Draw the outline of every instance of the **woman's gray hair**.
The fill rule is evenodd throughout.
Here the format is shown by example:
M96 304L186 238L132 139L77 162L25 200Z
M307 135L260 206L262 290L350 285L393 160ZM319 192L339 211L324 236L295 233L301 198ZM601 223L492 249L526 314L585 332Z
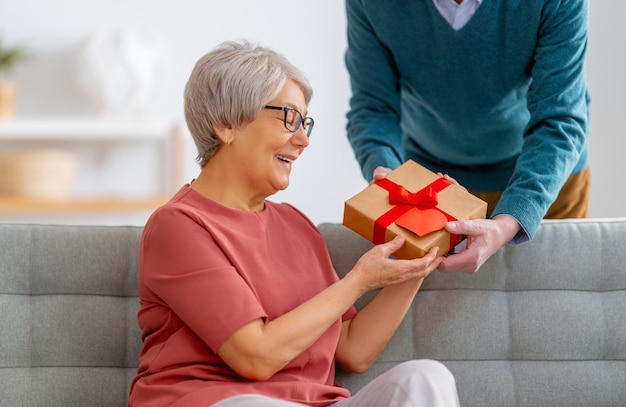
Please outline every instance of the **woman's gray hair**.
M215 131L216 128L241 127L254 120L266 104L278 94L288 79L292 80L302 89L307 106L312 96L312 89L304 74L283 56L273 50L246 42L237 42L229 41L222 44L198 60L185 87L184 94L184 110L186 122L197 148L198 154L196 159L202 168L216 152L222 143Z

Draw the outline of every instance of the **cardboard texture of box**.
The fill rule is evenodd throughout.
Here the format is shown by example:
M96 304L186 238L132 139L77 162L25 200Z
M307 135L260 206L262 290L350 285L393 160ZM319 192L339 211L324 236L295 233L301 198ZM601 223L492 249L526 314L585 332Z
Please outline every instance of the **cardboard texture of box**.
M439 246L439 256L446 253L465 237L453 236L442 228L447 220L481 219L486 217L487 203L471 194L461 187L446 180L410 159L388 175L382 185L372 184L345 202L343 224L350 229L376 244L391 241L397 234L403 234L406 239L405 244L395 253L395 257L407 259L422 257L434 246ZM400 189L400 195L411 195L408 200L415 199L421 203L397 203L396 194L387 190L389 186L393 189ZM438 225L430 229L428 224L433 222Z

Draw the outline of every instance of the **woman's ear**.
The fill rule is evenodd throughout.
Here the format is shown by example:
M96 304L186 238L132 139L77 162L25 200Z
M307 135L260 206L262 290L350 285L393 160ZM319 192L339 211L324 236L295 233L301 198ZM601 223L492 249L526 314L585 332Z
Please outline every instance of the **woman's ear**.
M234 130L232 126L230 126L226 128L222 127L214 127L214 131L216 134L224 144L231 144L231 143L234 139Z

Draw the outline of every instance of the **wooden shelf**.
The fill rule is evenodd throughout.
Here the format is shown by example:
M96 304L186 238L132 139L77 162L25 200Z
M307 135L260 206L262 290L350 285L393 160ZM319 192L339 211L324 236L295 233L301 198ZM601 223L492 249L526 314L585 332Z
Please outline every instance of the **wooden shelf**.
M65 200L37 199L24 197L4 196L0 196L0 212L9 213L74 212L98 212L105 211L109 212L122 211L130 211L153 210L166 202L169 197L159 197L140 199L120 199L114 198L92 199L71 199Z

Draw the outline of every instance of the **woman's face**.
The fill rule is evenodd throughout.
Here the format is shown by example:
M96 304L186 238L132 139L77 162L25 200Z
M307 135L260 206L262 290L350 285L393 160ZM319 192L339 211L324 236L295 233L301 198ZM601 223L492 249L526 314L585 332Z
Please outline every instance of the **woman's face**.
M303 126L300 126L296 132L291 132L285 128L284 121L285 114L283 110L277 110L263 109L256 118L242 129L236 131L232 145L227 147L236 148L237 162L242 163L241 170L246 172L245 180L250 183L246 187L262 196L268 196L286 188L289 184L289 179L292 165L308 145L309 141ZM299 87L290 79L275 98L269 101L267 105L293 108L300 112L304 118L307 114L307 108L303 94Z

